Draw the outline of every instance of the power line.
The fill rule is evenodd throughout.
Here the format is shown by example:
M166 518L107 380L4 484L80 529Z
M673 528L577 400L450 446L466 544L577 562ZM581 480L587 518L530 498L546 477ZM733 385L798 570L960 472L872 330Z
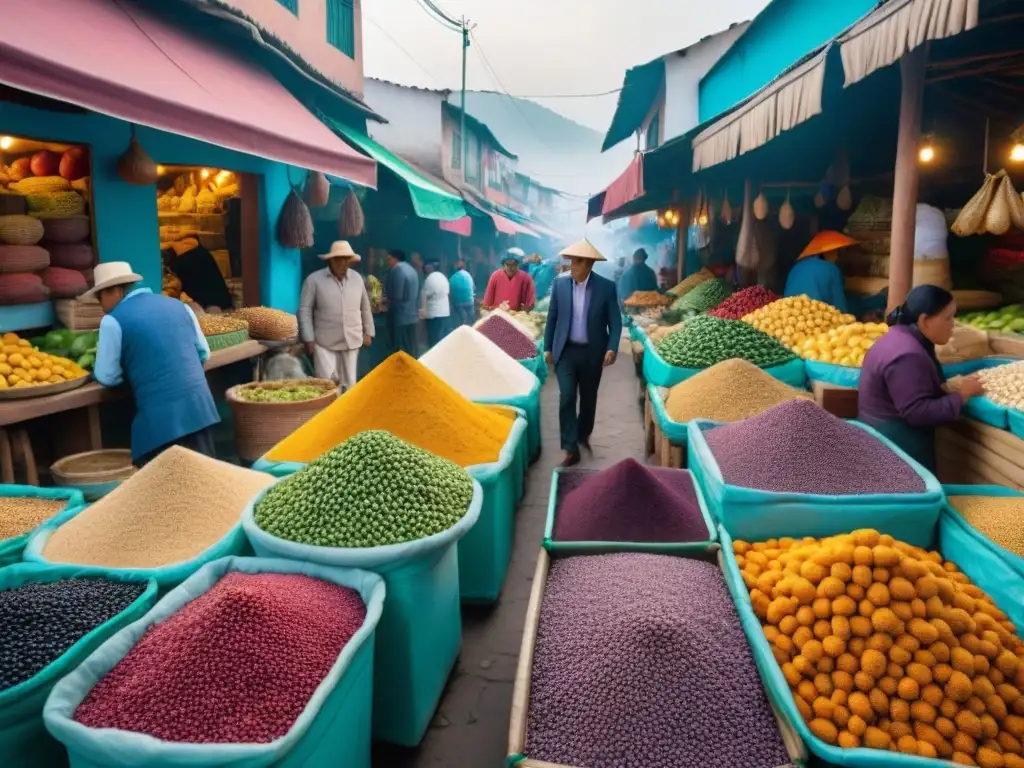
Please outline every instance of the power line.
M419 0L420 3L428 8L439 17L460 32L463 27L464 23L453 18L432 0Z
M607 96L619 93L623 91L623 87L617 88L601 92L591 93L548 94L507 94L516 98L537 99L558 99L581 98L595 98Z
M394 44L410 61L433 81L440 86L442 82L428 70L400 43L380 24L371 17L364 14L364 18L372 24Z
M461 32L461 24L451 18L442 10L428 0L416 0L417 4L426 15L434 21L448 30Z

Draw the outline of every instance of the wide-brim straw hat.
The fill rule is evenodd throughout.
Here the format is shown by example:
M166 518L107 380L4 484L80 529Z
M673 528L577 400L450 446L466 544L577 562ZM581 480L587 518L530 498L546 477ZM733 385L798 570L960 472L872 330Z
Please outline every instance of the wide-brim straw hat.
M560 256L565 259L579 258L602 262L607 260L588 240L584 239L570 245L560 252Z
M857 245L858 241L839 232L830 230L826 230L818 233L810 242L801 253L797 259L801 259L826 253L846 247Z
M320 254L319 257L322 261L328 261L335 258L346 258L351 259L353 263L361 262L361 256L355 253L348 241L342 240L333 242L328 253Z
M120 261L99 263L93 270L94 286L79 297L84 300L94 299L97 293L105 289L121 285L133 284L143 280L142 276L132 271L132 267L128 262Z

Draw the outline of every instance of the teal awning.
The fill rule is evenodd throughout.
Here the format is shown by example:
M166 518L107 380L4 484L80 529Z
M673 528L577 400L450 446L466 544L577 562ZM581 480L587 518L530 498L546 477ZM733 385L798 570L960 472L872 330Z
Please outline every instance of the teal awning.
M413 208L419 218L444 221L453 221L466 216L468 212L465 202L461 196L448 192L422 174L412 166L375 141L351 127L325 116L321 116L326 124L340 136L372 158L379 164L390 171L406 184L409 190Z

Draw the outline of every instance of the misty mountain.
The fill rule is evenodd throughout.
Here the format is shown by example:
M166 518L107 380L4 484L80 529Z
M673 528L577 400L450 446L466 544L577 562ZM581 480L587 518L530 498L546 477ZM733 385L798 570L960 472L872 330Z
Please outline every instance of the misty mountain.
M577 123L533 101L488 91L470 91L466 95L468 113L487 124L504 146L519 157L518 170L547 186L576 195L589 195L601 191L626 167L632 156L632 147L627 141L607 153L600 153L603 135L592 129ZM455 90L448 100L458 106L460 94Z

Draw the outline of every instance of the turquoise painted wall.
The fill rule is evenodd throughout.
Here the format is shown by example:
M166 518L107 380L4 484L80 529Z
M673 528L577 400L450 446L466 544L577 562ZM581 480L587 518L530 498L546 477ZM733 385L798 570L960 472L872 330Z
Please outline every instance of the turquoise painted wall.
M127 122L99 114L61 114L0 102L0 132L44 140L88 145L91 153L95 238L99 261L129 261L153 289L161 285L161 269L155 187L128 185L116 175L116 163L130 140L130 128ZM276 162L146 127L139 127L135 134L146 152L158 163L205 166L255 174L260 177L261 206L260 231L261 303L293 313L297 310L301 276L300 251L282 247L274 237L277 215L290 190L289 177L298 184L304 177L304 171Z
M775 0L759 15L746 32L701 80L699 88L699 114L701 122L711 119L753 94L806 54L827 42L877 5L877 0Z

